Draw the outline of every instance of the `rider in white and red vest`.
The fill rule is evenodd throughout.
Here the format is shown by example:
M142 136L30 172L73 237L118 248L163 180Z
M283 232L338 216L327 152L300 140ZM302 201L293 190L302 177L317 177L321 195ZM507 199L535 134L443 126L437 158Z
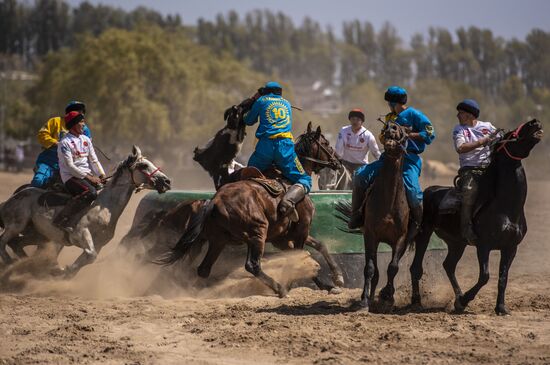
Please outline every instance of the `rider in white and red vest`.
M457 116L459 123L453 128L453 139L456 151L459 155L460 168L458 172L460 179L460 187L462 195L461 218L461 228L463 237L471 244L476 244L477 237L473 229L472 218L473 210L478 194L478 186L479 180L485 169L490 164L490 149L487 144L493 139L496 128L489 122L484 122L477 119L480 113L480 109L478 103L472 99L465 99L457 105Z
M365 119L365 113L360 109L353 109L348 113L348 118L351 124L343 127L339 133L335 148L335 152L352 177L356 169L368 163L368 157L370 152L377 160L380 156L380 152L377 143L373 134L363 126Z
M65 115L65 122L66 126L69 131L61 140L58 144L58 155L61 178L67 190L75 197L67 203L64 208L55 218L53 223L60 228L70 231L75 220L71 220L76 214L86 207L97 198L97 186L100 186L105 177L105 173L101 164L96 155L90 138L83 134L85 125L84 115L76 111L71 111Z

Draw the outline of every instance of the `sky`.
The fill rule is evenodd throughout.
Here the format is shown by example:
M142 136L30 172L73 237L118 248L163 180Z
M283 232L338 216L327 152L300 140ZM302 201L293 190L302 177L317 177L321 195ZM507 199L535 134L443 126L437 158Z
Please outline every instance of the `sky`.
M293 18L296 23L300 23L303 18L308 16L324 25L331 25L337 34L341 34L341 24L345 21L355 19L371 22L378 30L386 20L396 27L400 36L407 42L414 33L425 33L430 26L443 27L452 31L462 27L474 26L491 29L494 34L509 39L514 38L523 39L534 28L540 28L550 32L550 0L396 0L384 1L362 0L273 0L157 0L153 1L135 0L87 0L94 4L100 3L131 10L139 6L145 6L156 10L164 14L180 14L185 25L195 24L198 18L214 19L216 15L233 9L242 14L255 9L267 9L283 12ZM76 7L82 0L67 0L72 5Z

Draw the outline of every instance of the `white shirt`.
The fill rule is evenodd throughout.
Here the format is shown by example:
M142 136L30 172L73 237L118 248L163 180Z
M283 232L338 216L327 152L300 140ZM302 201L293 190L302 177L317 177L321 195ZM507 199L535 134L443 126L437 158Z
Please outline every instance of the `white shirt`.
M76 136L71 133L67 133L59 142L57 151L58 155L61 178L64 183L73 177L84 179L85 176L93 173L98 176L105 175L103 168L96 155L91 140L85 135Z
M497 129L489 122L477 121L476 125L472 127L460 125L456 125L453 130L453 139L456 150L463 144L477 141L492 133ZM481 146L469 152L459 154L460 167L477 167L488 164L490 161L490 148L487 146Z
M346 161L356 164L364 164L368 163L368 153L371 152L377 160L380 156L380 152L374 136L372 133L362 126L357 133L353 132L351 125L349 125L342 128L339 133L335 148L336 155Z

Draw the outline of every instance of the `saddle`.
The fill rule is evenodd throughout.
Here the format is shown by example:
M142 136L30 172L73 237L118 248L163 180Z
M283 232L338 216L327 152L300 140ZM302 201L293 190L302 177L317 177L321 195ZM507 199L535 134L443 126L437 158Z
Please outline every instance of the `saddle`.
M246 167L236 171L230 176L233 181L250 180L260 185L265 188L268 193L273 197L277 197L286 192L286 188L283 183L282 183L275 178L269 178L264 175L261 171L254 167Z
M47 191L38 197L38 204L40 205L52 207L57 206L62 206L67 204L67 202L73 197L69 194L55 191Z

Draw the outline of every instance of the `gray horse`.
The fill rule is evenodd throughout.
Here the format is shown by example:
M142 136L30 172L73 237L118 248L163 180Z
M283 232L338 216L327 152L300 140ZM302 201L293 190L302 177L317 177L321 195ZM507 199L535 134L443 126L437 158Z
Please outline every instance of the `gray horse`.
M319 190L351 190L352 186L352 176L346 167L342 165L339 169L335 170L329 168L325 168L321 169L318 175L318 182Z
M39 234L48 240L57 243L60 247L73 245L83 249L83 253L77 258L73 264L66 267L64 272L67 277L73 276L84 266L94 261L102 247L110 241L114 235L116 225L119 218L130 199L133 192L145 189L155 189L161 194L170 189L170 181L166 175L150 161L143 157L139 148L135 145L130 156L119 164L111 180L99 194L97 198L82 215L72 233L67 233L52 224L53 218L61 210L61 206L53 207L43 203L39 198L44 194L44 190L36 188L27 188L15 194L0 206L0 221L5 228L0 238L0 256L7 265L13 261L6 250L6 244L16 237L30 225Z

